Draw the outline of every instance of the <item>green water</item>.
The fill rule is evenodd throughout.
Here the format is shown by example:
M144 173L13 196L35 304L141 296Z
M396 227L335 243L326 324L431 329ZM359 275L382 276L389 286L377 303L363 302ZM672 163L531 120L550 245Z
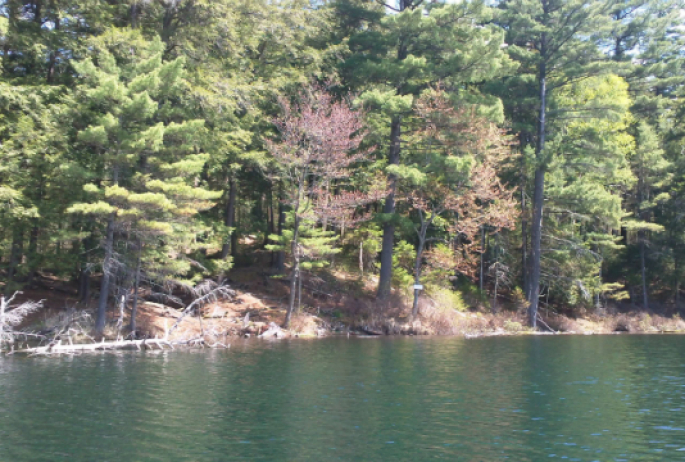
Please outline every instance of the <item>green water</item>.
M102 354L55 358L0 358L0 461L146 461L303 460L390 461L399 460L532 461L558 459L574 461L685 460L685 336L635 336L573 337L569 336L473 339L437 338L366 339L235 343L229 351Z

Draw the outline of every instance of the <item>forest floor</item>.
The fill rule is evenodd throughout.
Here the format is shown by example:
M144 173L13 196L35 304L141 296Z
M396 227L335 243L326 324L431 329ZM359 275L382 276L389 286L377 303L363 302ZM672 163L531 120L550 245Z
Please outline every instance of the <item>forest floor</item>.
M619 332L642 333L668 333L685 332L685 322L677 315L666 316L642 312L628 305L606 308L601 314L563 315L542 309L538 332L528 328L524 305L502 304L502 310L495 314L475 303L463 312L422 296L418 319L410 320L410 306L405 297L395 293L388 301L380 302L373 297L374 280L343 272L330 271L322 275L305 277L298 311L293 317L289 331L281 332L284 337L318 337L334 334L355 335L458 335L469 337L504 335L546 334L607 334ZM143 300L139 304L137 321L139 334L146 338L166 338L173 343L202 339L205 344L226 344L229 337L258 336L268 330L272 323L282 326L288 302L289 286L287 279L275 277L272 270L248 265L234 270L228 275L227 284L237 293L232 299L205 304L198 315L186 316L169 336L169 330L181 316L183 307ZM91 341L95 303L94 296L88 304L78 303L76 288L63 281L42 276L39 289L25 289L17 300L44 300L43 308L26 319L21 328L50 337L67 334L75 343ZM105 337L111 339L126 336L130 310L125 310L121 328L117 328L119 312L111 309Z

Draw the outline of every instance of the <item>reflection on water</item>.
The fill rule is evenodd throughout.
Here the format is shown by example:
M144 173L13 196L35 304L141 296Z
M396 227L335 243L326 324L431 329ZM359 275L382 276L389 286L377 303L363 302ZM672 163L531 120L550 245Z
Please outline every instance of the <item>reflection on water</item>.
M0 358L0 461L108 461L341 460L402 460L535 461L559 458L572 461L685 460L685 336L638 336L566 337L491 338L468 340L451 338L331 339L319 341L253 342L234 344L230 351L139 352L56 358Z

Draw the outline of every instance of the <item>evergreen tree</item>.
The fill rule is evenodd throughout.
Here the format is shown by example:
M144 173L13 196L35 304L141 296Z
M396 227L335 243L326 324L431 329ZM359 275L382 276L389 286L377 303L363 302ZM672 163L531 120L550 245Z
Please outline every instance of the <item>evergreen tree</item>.
M405 166L392 166L389 170L400 180L399 197L405 200L419 220L414 226L418 239L414 268L414 285L420 286L424 254L428 242L452 237L471 245L478 242L476 236L487 225L494 231L513 225L515 208L511 193L500 182L496 170L503 157L511 155L509 140L495 124L476 113L476 107L465 105L456 109L442 90L427 90L416 102L417 117L421 119L424 128L416 133L408 150ZM412 317L417 317L420 288L414 287ZM448 235L429 235L434 227L446 231Z
M506 0L499 4L501 11L497 20L507 31L506 41L510 55L521 64L521 75L513 80L515 84L525 86L524 95L531 95L536 90L535 111L525 115L536 129L530 141L534 148L534 178L533 211L531 227L531 261L528 293L530 324L534 327L537 321L537 313L540 290L542 223L545 188L545 177L550 165L550 154L545 141L554 136L549 125L559 113L548 114L548 103L550 95L569 84L582 79L608 71L609 67L597 44L607 33L610 22L609 14L612 3L592 0Z
M198 177L208 157L199 148L204 120L186 120L182 111L174 102L183 97L187 87L183 79L184 63L182 57L166 63L162 61L163 44L159 38L147 43L136 31L111 30L96 43L97 57L73 64L83 80L73 96L80 110L89 115L89 124L78 132L78 141L98 159L99 176L103 181L86 185L85 189L93 198L89 201L72 205L69 212L96 215L106 222L104 241L103 275L95 329L101 332L105 325L105 316L111 281L117 261L117 240L122 234L139 243L156 240L165 249L156 256L172 265L172 252L183 254L183 245L170 246L175 241L187 243L193 237L192 218L197 212L210 207L218 195L199 186ZM189 270L187 264L173 267L170 273L181 275Z
M637 124L635 137L636 145L631 157L631 162L637 181L635 189L632 191L630 204L633 210L636 221L628 223L627 229L637 231L640 260L642 302L644 309L649 310L649 293L646 264L648 241L648 233L662 231L662 227L654 222L654 210L658 203L658 191L668 186L669 178L668 171L671 165L664 157L664 152L659 146L659 141L652 127L643 121Z
M562 303L588 307L594 294L596 303L604 290L601 275L605 255L622 247L616 234L625 224L626 213L622 201L623 193L632 187L635 180L630 168L629 158L634 148L634 139L629 130L632 118L629 109L632 102L629 96L628 85L622 78L612 74L584 79L557 92L550 102L550 111L559 111L572 117L559 116L553 122L554 137L547 143L550 159L545 196L547 213L543 242L546 250L541 262L541 282L546 288L547 298Z
M362 99L373 112L371 124L378 130L371 134L387 152L387 157L380 165L395 166L402 164L402 135L413 115L415 97L431 85L441 81L448 91L456 93L464 101L479 100L490 103L491 112L497 113L500 107L495 99L484 101L478 89L478 83L507 73L512 67L501 49L503 33L488 23L492 12L481 2L462 2L457 4L444 2L425 2L421 0L402 0L388 13L383 12L386 5L372 1L339 0L333 3L340 29L350 36L345 39L350 51L340 69L344 84L356 90L363 90ZM392 258L397 220L395 213L396 175L388 171L388 193L383 206L383 235L378 296L383 299L390 293L392 277Z

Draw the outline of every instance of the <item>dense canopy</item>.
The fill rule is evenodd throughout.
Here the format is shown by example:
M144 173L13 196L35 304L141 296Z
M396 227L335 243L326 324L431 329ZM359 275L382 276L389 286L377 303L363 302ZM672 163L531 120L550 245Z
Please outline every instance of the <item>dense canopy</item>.
M19 289L39 287L48 276L78 287L80 301L97 300L97 329L104 328L107 313L122 297L133 312L130 328L136 332L135 309L139 295L169 294L211 278L220 283L239 267L260 266L272 276L290 278L287 325L303 275L337 271L359 278L380 301L396 294L415 299L411 316L419 316L418 298L465 294L482 309L525 308L534 327L540 306L553 311L598 312L620 303L646 310L678 312L685 262L685 10L679 0L503 0L499 2L419 0L1 0L0 5L0 281L6 298Z

